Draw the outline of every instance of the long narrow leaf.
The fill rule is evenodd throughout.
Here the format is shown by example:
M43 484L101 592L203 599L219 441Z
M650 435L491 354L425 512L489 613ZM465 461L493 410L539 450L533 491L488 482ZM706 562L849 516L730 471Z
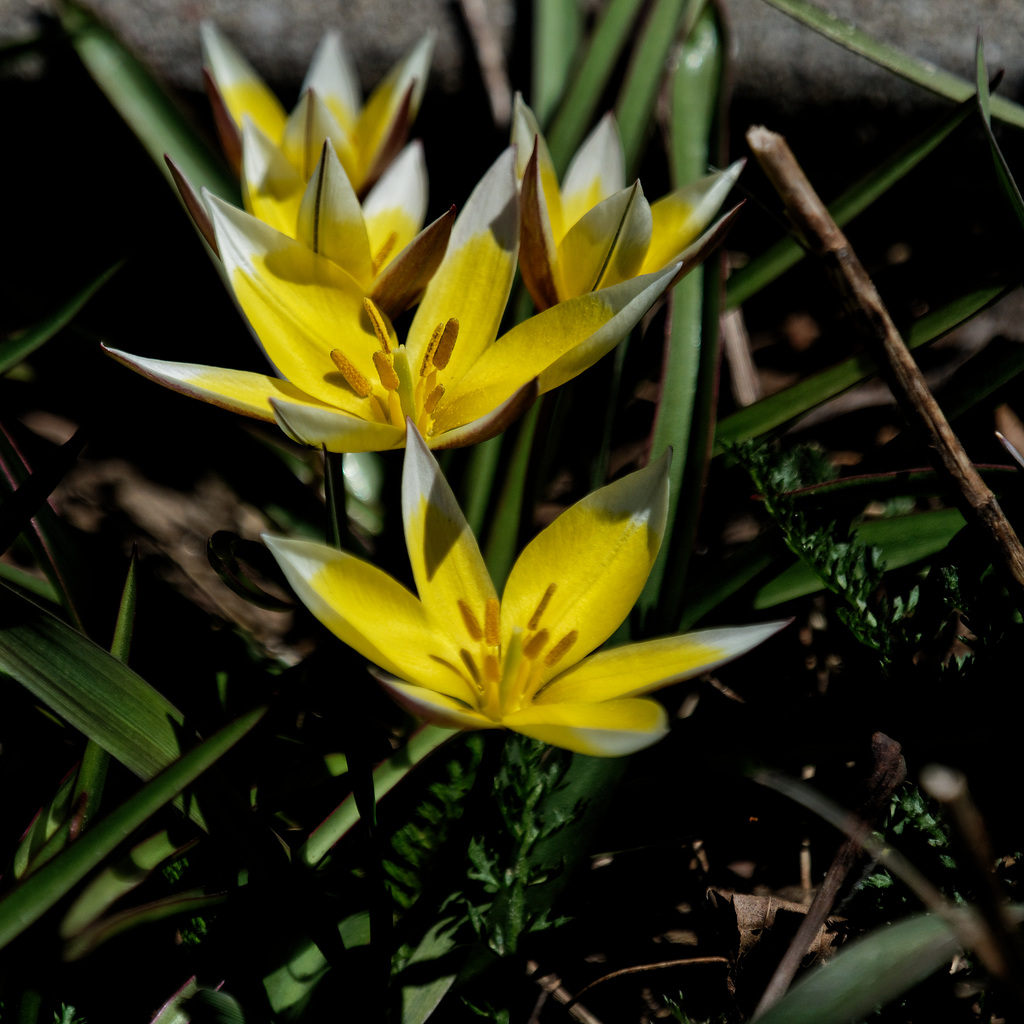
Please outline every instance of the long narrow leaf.
M657 93L665 76L670 52L675 45L676 35L687 0L657 0L631 56L629 71L619 94L615 109L623 144L627 180L635 177L638 164L650 127ZM705 171L702 165L692 177L697 178Z
M975 103L968 99L934 125L902 147L850 187L829 205L829 211L838 225L843 226L867 208L922 161L973 112ZM726 304L729 309L739 306L802 259L806 252L792 237L786 236L731 275L726 286Z
M120 262L105 270L42 320L23 331L0 342L0 374L4 373L21 362L71 322L88 301L114 274L122 266Z
M247 713L226 726L175 762L145 785L115 811L72 844L58 857L21 884L0 902L0 948L6 946L62 898L137 828L201 775L243 737L260 720L266 709L261 707Z
M61 20L79 56L89 73L140 141L169 183L174 184L163 156L170 155L196 189L207 188L228 201L239 201L239 187L223 163L202 140L184 115L136 58L105 28L83 9L63 0L59 8Z
M851 357L780 392L759 401L721 420L716 429L714 454L722 454L729 446L757 437L788 424L827 401L877 373L877 367L869 356L864 353ZM915 348L928 343L948 332L1002 297L1009 290L1003 286L989 286L962 296L940 309L930 312L912 324L905 336L909 348Z
M594 113L617 62L632 32L634 20L643 5L642 0L612 0L605 9L591 41L585 57L547 134L549 149L557 171L562 174L594 119Z
M912 56L891 45L875 39L852 24L803 0L765 0L767 3L829 39L916 84L934 93L956 102L970 98L976 92L974 84ZM1000 97L992 97L991 116L1019 127L1024 127L1024 107Z
M1024 199L1012 175L992 130L991 119L993 99L990 94L982 40L979 33L976 50L976 76L977 100L990 146L998 180L1011 205L1019 224L1024 228Z
M534 0L533 9L532 85L531 106L542 128L546 125L563 94L582 39L582 13L576 0Z

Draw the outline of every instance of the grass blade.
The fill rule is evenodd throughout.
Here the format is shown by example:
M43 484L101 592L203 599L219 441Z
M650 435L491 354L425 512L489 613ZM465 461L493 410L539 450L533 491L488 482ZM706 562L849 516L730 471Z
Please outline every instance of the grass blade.
M541 126L545 126L562 96L582 40L582 16L577 0L534 0L533 9L532 82L531 106Z
M852 24L803 0L764 0L772 6L841 46L864 57L921 87L955 102L965 101L975 94L975 84L912 56L894 46L875 39ZM1024 129L1024 107L1000 97L992 97L991 116Z
M0 901L0 949L11 942L64 896L137 828L196 779L242 738L262 717L266 709L261 707L249 712L230 723L175 762L145 785L112 813L73 843L58 857L30 877Z
M0 342L0 374L5 373L21 362L71 322L88 301L121 267L122 263L118 262L91 281L45 318L32 326Z

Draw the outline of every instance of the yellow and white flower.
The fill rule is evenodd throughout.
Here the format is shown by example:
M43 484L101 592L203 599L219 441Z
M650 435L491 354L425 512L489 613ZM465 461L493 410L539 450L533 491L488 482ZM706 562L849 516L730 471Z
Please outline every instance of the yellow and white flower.
M628 333L676 274L676 266L580 296L526 320L499 337L498 331L514 276L519 245L519 209L514 148L508 148L485 175L456 220L444 259L428 284L403 343L399 343L389 319L366 294L363 285L324 254L211 196L207 203L227 281L277 375L147 359L110 349L112 355L137 371L169 387L248 416L278 423L292 439L336 453L399 448L405 444L405 419L410 418L432 449L477 443L502 431L536 396L564 383L597 361Z
M742 161L664 196L651 205L645 197L639 181L624 188L624 156L613 115L606 115L578 149L560 186L544 137L530 108L516 96L511 140L518 146L517 175L522 184L522 249L520 257L522 277L539 309L676 264L685 272L701 261L720 240L732 219L729 213L705 231L741 172Z
M668 456L589 495L563 513L523 550L499 599L476 542L447 483L422 439L410 424L401 488L405 536L417 593L413 593L376 567L340 550L313 541L268 537L264 539L302 601L334 634L373 663L373 673L396 700L416 715L444 726L467 729L508 728L553 745L586 754L608 756L626 755L656 742L668 731L665 710L647 693L710 670L748 651L784 626L783 622L711 629L621 646L593 654L628 614L648 577L664 533L668 502Z

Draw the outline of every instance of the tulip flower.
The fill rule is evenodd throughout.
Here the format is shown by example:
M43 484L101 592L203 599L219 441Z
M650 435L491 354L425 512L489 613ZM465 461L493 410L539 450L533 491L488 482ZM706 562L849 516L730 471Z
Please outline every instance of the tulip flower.
M516 96L511 140L518 145L517 175L522 183L522 251L520 257L523 279L538 309L545 309L585 293L681 263L686 270L700 262L721 238L731 221L731 213L705 231L742 169L742 160L649 204L638 181L624 188L624 154L613 115L606 115L584 142L569 165L561 188L542 133L530 108Z
M290 116L248 62L210 22L202 22L201 33L207 79L217 124L226 153L237 170L241 166L241 138L247 118L280 150L306 182L319 159L325 138L329 139L356 192L361 195L377 180L402 146L423 98L434 41L433 34L423 37L377 86L364 107L361 102L358 78L336 32L327 34L316 51L303 86L300 100Z
M498 338L499 327L515 273L519 236L519 212L513 147L501 155L474 190L455 223L445 257L428 284L402 345L389 321L351 275L321 253L211 196L207 203L226 276L238 302L278 376L142 358L111 350L113 357L168 387L249 416L278 423L292 439L335 452L383 450L404 446L406 417L411 418L431 449L472 444L500 433L534 398L576 376L611 349L629 332L677 273L677 266L581 296L526 320Z
M402 483L402 507L405 537L417 593L412 593L386 573L346 552L312 541L268 536L264 539L300 599L325 626L374 665L371 672L400 704L417 716L447 727L466 729L506 728L571 751L598 756L626 755L654 743L667 732L666 710L647 693L708 671L748 651L782 627L784 622L710 629L592 652L607 640L632 608L654 563L667 521L669 456L598 490L566 510L525 548L514 565L500 600L463 514L429 450L410 423Z

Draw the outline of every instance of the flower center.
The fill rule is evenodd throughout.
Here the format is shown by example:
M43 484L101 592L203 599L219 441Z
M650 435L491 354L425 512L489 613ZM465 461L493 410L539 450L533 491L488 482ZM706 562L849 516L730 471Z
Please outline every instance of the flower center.
M436 327L429 342L410 396L395 365L396 351L392 350L384 318L370 298L364 298L363 303L380 348L371 354L377 381L365 374L352 363L340 349L333 349L330 354L333 363L355 394L369 401L369 418L378 422L401 426L406 415L412 416L421 435L428 438L433 432L433 413L444 394L444 386L437 381L437 374L448 366L459 332L459 320L451 318ZM404 361L404 345L397 348L403 351L403 367L407 365Z
M497 723L503 716L520 709L531 701L544 685L546 672L561 660L578 640L578 631L572 628L553 643L551 631L540 624L558 585L550 582L524 630L516 630L508 649L503 650L500 635L500 606L497 599L488 599L481 618L467 600L459 599L456 604L467 636L467 644L459 649L459 658L467 679L477 696L477 709Z

